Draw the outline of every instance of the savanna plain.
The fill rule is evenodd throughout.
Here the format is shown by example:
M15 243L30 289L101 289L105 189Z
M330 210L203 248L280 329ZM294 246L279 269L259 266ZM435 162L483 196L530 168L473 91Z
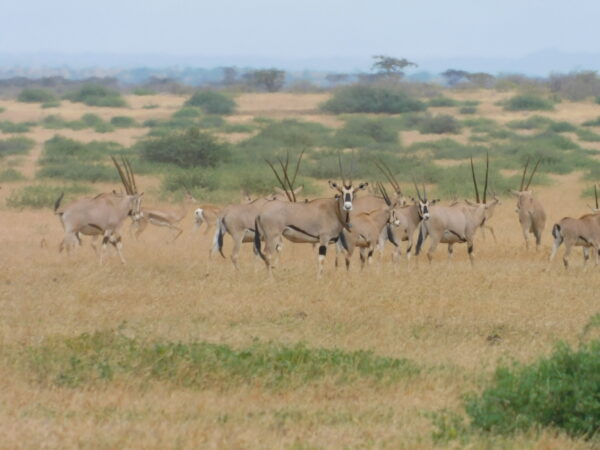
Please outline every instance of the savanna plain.
M567 271L559 258L550 265L551 225L566 215L577 217L589 211L591 181L580 166L563 173L540 170L542 182L532 187L549 216L539 251L525 249L514 198L504 188L494 188L501 202L490 222L497 236L476 234L474 267L470 265L464 246L456 245L454 259L448 262L444 246L439 246L431 265L423 255L391 264L391 248L362 271L357 258L349 271L333 268L334 247L328 251L323 278L316 278L317 252L310 246L286 242L272 279L245 243L238 271L218 255L208 258L213 233L193 232L192 206L182 223L185 232L173 243L169 230L150 226L137 240L128 234L129 220L123 226L125 265L111 250L102 266L86 239L75 253L57 253L63 230L51 207L14 206L15 194L31 185L54 186L59 193L67 180L38 178L46 142L56 135L82 142L115 142L128 149L150 131L143 121L166 119L181 109L186 97L173 95L127 96L125 108L95 107L64 101L50 111L35 104L2 99L0 121L30 122L27 132L0 134L0 140L20 135L34 142L29 152L0 159L1 168L22 174L0 185L0 448L376 448L593 448L599 443L551 429L535 429L510 435L474 434L455 440L443 435L436 417L448 411L466 420L463 398L484 389L499 364L529 363L552 353L559 340L577 347L586 324L600 311L600 269L591 263L584 269L580 250L574 251ZM331 94L264 93L236 95L237 111L224 119L234 130L217 136L233 145L258 135L265 124L287 121L318 124L336 133L348 119L323 112L318 108ZM477 101L477 117L527 138L533 131L507 126L536 116L578 127L600 115L600 104L589 101L558 103L551 112L507 111L498 104L515 93L486 90L444 93L457 102ZM50 129L42 125L50 113L72 121L90 112L105 120L127 114L141 125L98 132L93 129ZM178 197L164 189L161 174L149 170L138 173L137 182L144 195L144 205L175 209ZM396 130L399 146L431 160L426 144L449 138L408 129ZM567 138L597 160L598 143L567 131ZM304 174L309 196L330 196L324 180ZM448 171L469 161L466 156L433 158L433 166ZM88 194L72 194L71 198L120 188L117 180L86 183ZM467 125L450 137L456 146L472 143L475 130ZM522 162L500 171L518 187ZM468 170L455 182L471 193ZM442 105L436 112L455 115L455 107ZM475 153L476 166L481 170L485 152ZM226 199L213 191L209 200L226 204ZM401 178L403 187L413 195L410 178ZM225 237L225 255L231 251L231 242ZM265 165L268 183L277 184ZM198 201L206 191L193 192ZM437 187L428 182L433 196Z

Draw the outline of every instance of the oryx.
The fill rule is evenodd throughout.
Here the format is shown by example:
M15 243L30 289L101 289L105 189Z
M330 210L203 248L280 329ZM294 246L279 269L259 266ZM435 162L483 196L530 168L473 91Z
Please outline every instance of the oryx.
M546 214L543 207L539 201L533 196L533 192L528 189L530 185L537 168L542 158L538 159L526 185L524 185L530 158L528 158L525 166L519 191L510 190L514 195L518 197L516 212L518 213L523 235L528 250L529 244L528 233L534 234L536 241L536 250L538 250L541 243L542 234L545 227L546 218Z
M191 204L198 203L188 190L185 194L183 203L178 210L168 209L148 208L144 207L140 209L140 214L133 218L130 228L130 234L135 232L136 240L146 228L150 224L160 227L165 227L174 231L173 242L182 234L183 230L178 225L185 217Z
M275 200L280 200L284 202L296 202L297 196L303 188L302 186L295 188L294 185L304 151L302 152L297 160L295 171L292 177L288 177L287 171L289 163L289 152L285 162L278 160L284 173L281 177L277 172L272 164L268 160L268 163L285 190L283 195L277 194L267 197L257 199L246 204L228 206L221 211L217 220L217 229L214 236L213 243L213 247L209 254L212 254L218 251L224 256L222 251L224 234L226 233L230 234L233 240L233 247L231 257L232 262L237 270L238 266L239 251L243 242L253 242L255 234L255 220L260 210L268 203Z
M201 204L194 212L194 231L198 231L205 222L206 224L204 235L208 234L212 228L216 225L219 214L224 207L213 204ZM252 202L250 195L243 191L240 204L246 204Z
M353 202L356 192L367 187L369 183L361 183L357 188L353 187L351 179L346 181L341 171L342 181L341 186L330 180L328 185L339 193L334 198L318 199L306 202L286 202L275 200L264 205L256 218L254 247L265 263L270 274L273 266L272 256L283 237L295 243L306 243L319 244L318 251L318 277L323 273L323 263L327 250L327 245L331 242L335 242L343 228L349 229L350 212L353 208ZM261 239L264 239L264 251L261 250Z
M80 241L79 234L95 236L102 234L103 238L100 256L100 263L102 263L106 247L109 242L115 246L122 262L124 261L121 251L122 244L118 230L128 216L134 216L139 215L142 193L138 193L133 172L127 159L122 159L124 170L113 156L113 162L119 174L126 191L124 195L114 193L110 194L101 194L93 198L86 198L80 199L60 209L60 203L63 198L62 194L55 204L55 212L59 217L66 233L60 247L68 250Z
M598 264L600 251L600 211L596 184L594 187L596 207L592 213L584 215L577 219L569 217L565 217L553 226L552 233L554 239L550 262L553 260L560 246L564 241L565 247L565 252L563 256L563 262L566 269L568 266L568 258L573 246L579 246L583 247L584 261L584 266L589 258L589 249L593 247L595 255L595 263Z
M453 244L458 243L467 243L469 259L473 265L474 238L476 231L485 220L485 211L488 206L483 203L448 206L433 206L429 208L425 208L428 204L425 189L423 199L415 184L420 201L419 206L422 219L415 255L418 255L427 236L431 236L431 245L427 253L428 259L431 263L433 253L439 243L448 243L448 255L451 259L453 252ZM489 160L487 160L484 193L484 197L487 192L489 165ZM472 158L471 159L471 169L476 192L478 192L477 183L475 176Z

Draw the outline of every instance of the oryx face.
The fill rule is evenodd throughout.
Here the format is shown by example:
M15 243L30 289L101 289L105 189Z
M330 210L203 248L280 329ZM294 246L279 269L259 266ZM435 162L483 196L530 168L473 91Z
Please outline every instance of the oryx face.
M428 220L430 216L429 209L430 204L428 200L422 201L424 200L419 200L418 202L418 206L419 216L424 220Z
M129 215L135 220L139 220L141 217L141 198L143 195L143 193L139 194L129 195L127 196L129 203Z
M521 211L528 211L532 209L533 199L533 191L512 191L517 197L517 203L516 212L518 213Z
M349 212L352 210L354 197L357 191L365 189L368 185L368 183L361 183L357 188L353 188L351 184L349 185L344 184L340 186L335 182L330 180L329 183L330 187L338 191L341 204L342 208L345 212Z

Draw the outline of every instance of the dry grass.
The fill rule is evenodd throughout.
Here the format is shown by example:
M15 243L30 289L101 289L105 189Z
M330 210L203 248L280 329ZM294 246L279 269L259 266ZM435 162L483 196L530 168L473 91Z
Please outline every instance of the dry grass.
M460 410L462 395L480 387L501 360L530 361L550 352L558 339L573 343L589 318L600 310L598 267L582 271L579 251L572 258L573 266L567 273L560 262L548 267L551 224L562 217L586 212L579 173L555 178L556 183L537 192L549 215L542 252L525 252L513 198L504 198L492 221L499 241L476 239L476 267L470 268L464 248L456 247L454 263L448 265L444 250L440 247L431 266L423 260L393 267L388 256L361 273L356 260L350 273L333 270L331 247L324 279L316 281L316 251L310 247L286 243L274 280L267 279L264 268L254 260L248 247L243 248L242 268L237 274L229 262L218 257L208 262L209 237L191 233L191 217L185 218L185 233L173 244L168 244L169 231L150 227L138 242L128 237L124 227L126 266L121 266L113 253L102 267L88 244L70 256L56 253L62 229L52 212L0 209L0 359L0 432L3 448L74 447L103 448L257 448L358 447L431 448L433 426L426 413L446 408ZM343 385L327 379L295 389L270 390L256 382L226 389L191 390L156 381L142 386L133 379L98 385L69 388L38 383L18 362L27 356L26 349L55 336L71 337L108 328L140 340L205 341L243 348L258 340L293 344L304 341L309 347L372 350L378 355L409 359L422 368L420 376L377 387L362 380ZM325 95L247 94L238 97L239 113L231 121L253 116L319 118L314 111ZM472 447L555 448L591 448L587 443L547 431L507 438L473 437ZM132 111L122 112L141 121L142 114L170 115L185 99L165 96L126 98ZM1 101L6 119L34 118L33 106ZM492 104L506 94L491 92L480 98L480 110L500 118L507 114ZM24 165L23 172L32 177L39 144ZM40 144L54 132L37 128L29 134ZM144 131L117 130L123 144ZM110 137L83 130L75 139ZM157 180L140 178L139 184L146 189ZM79 117L84 111L63 112L68 119ZM146 103L160 103L156 110L141 110ZM41 249L42 238L50 245Z

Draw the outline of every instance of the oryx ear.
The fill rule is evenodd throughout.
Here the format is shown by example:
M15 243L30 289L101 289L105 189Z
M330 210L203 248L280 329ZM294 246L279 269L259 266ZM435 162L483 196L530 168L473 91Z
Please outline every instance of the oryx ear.
M293 190L294 194L298 194L303 190L304 186L303 185Z
M335 181L329 180L329 186L333 189L335 189L341 192L341 190Z
M354 192L361 190L363 190L367 188L368 184L368 182L362 182L358 187L354 189Z

